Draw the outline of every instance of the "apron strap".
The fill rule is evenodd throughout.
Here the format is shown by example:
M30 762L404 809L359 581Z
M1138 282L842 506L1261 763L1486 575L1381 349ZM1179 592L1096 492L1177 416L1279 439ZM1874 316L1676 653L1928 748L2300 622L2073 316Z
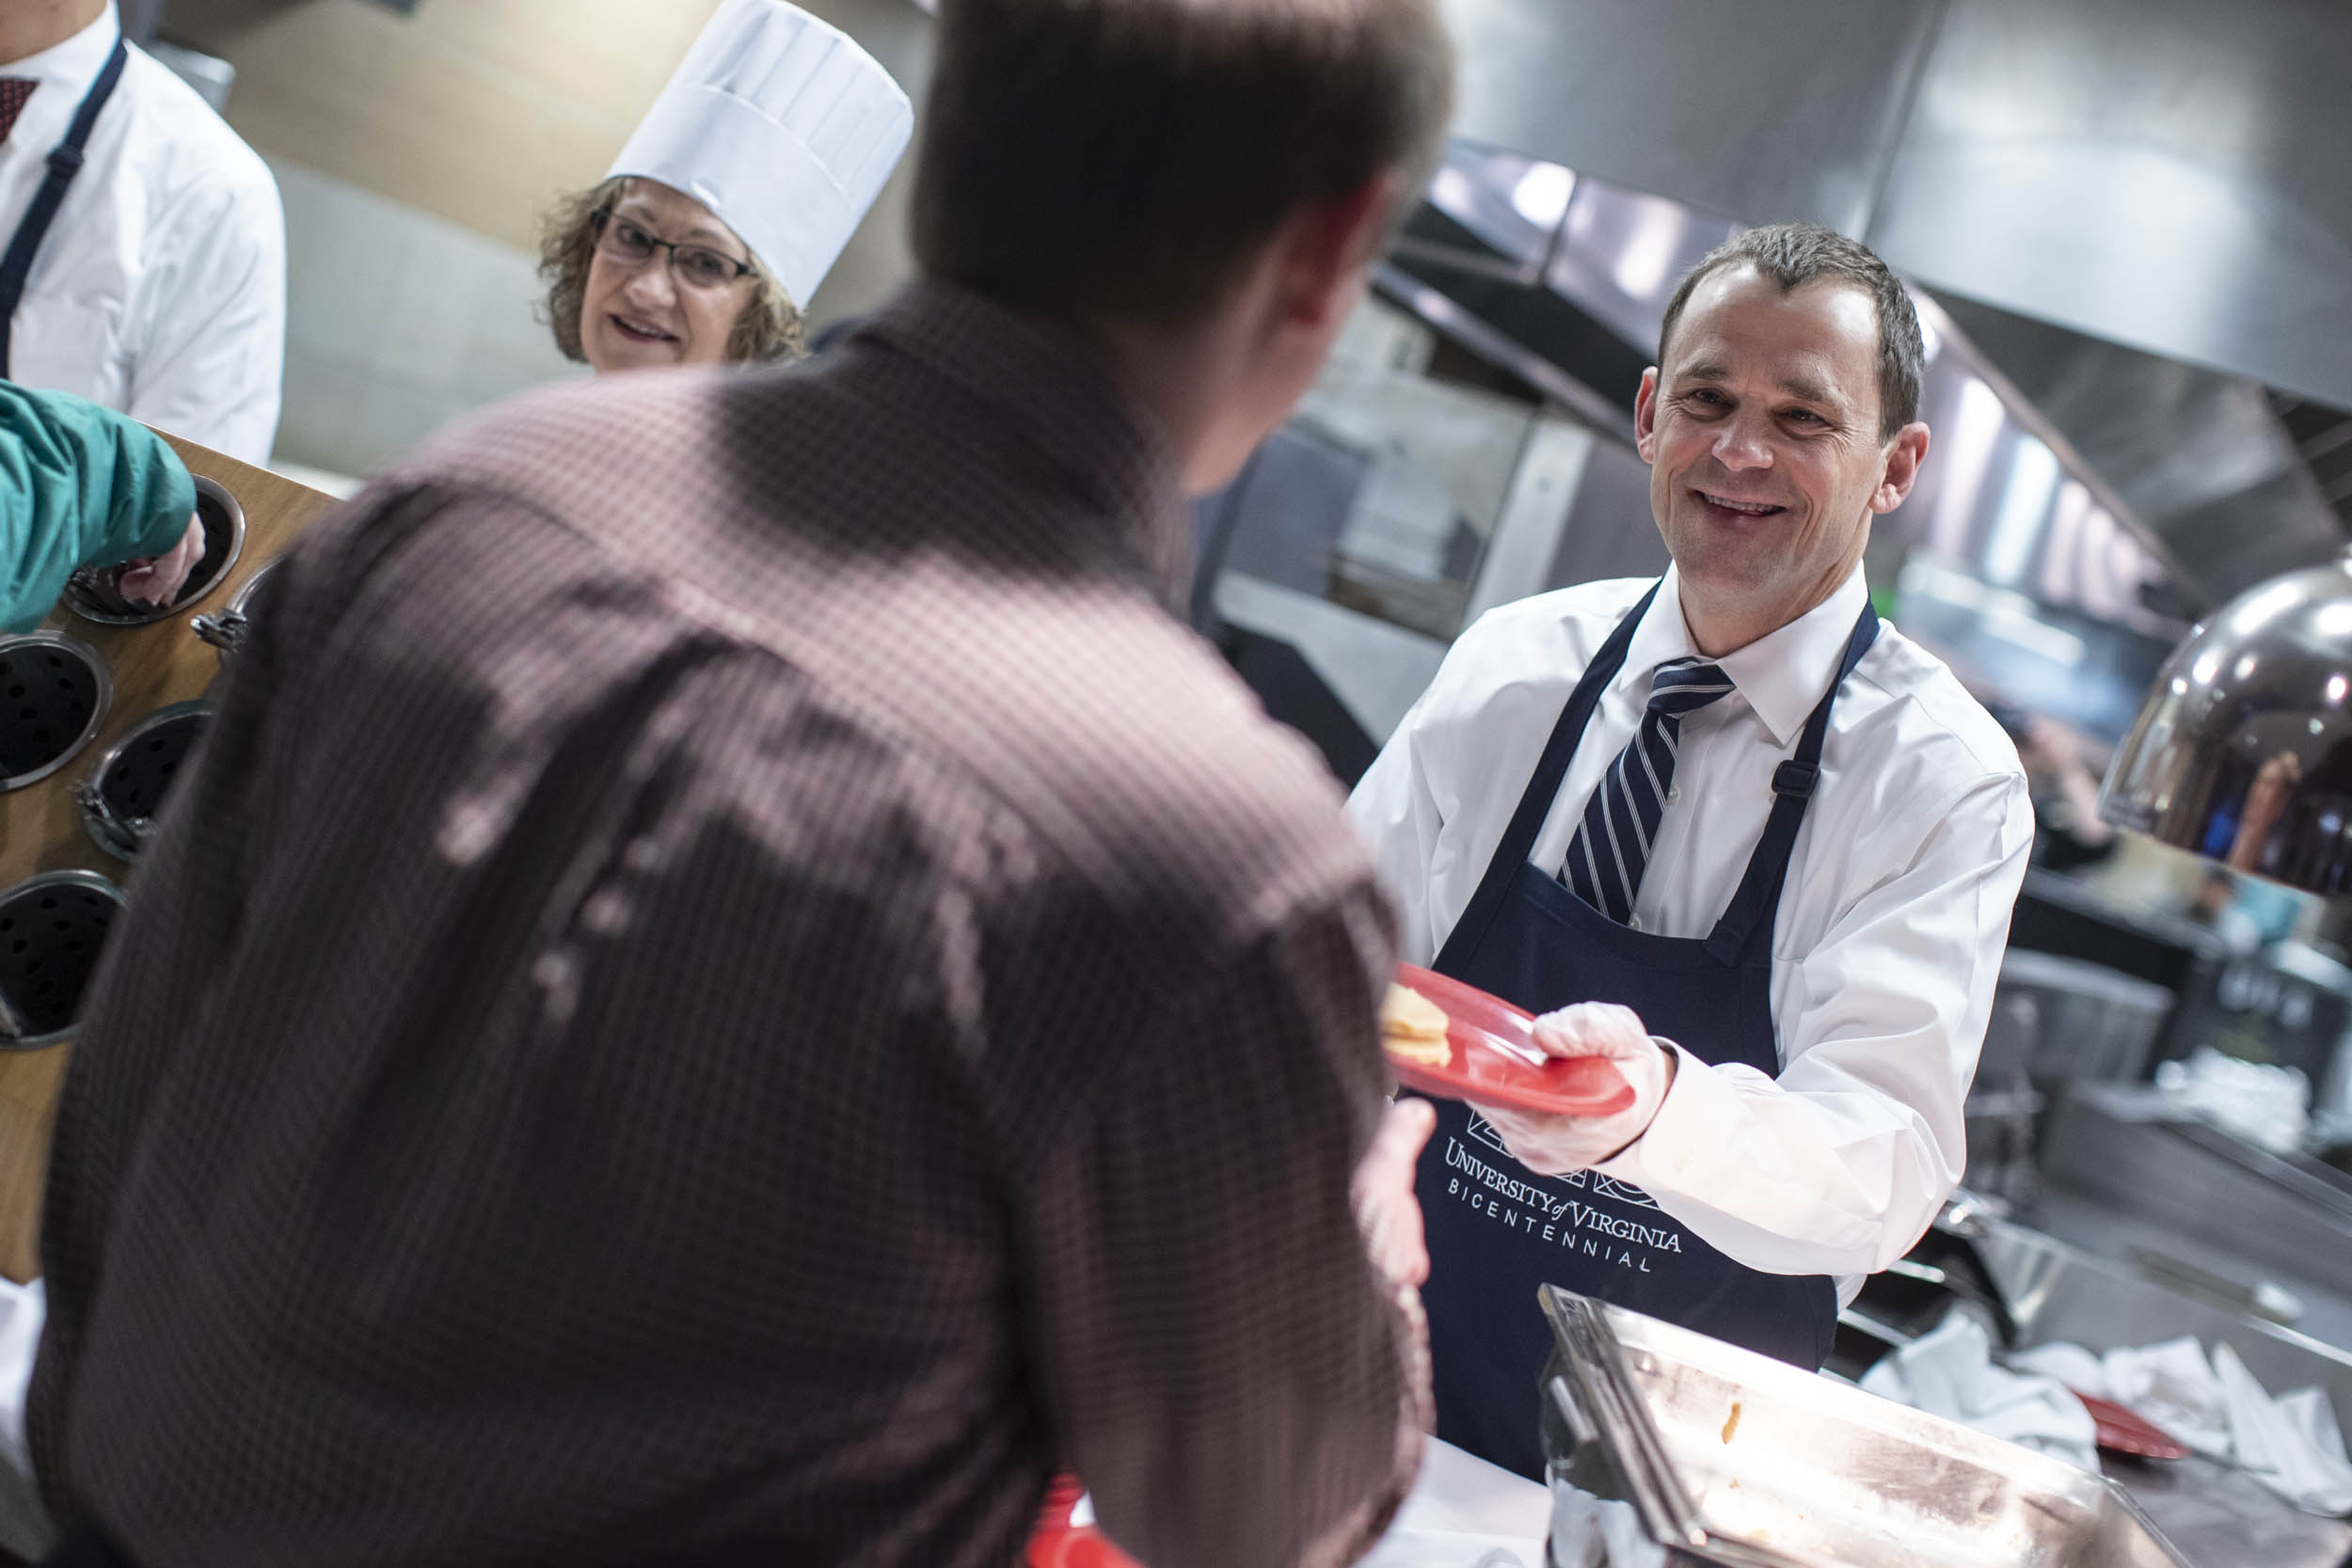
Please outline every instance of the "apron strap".
M65 137L48 155L48 172L0 262L0 377L10 376L12 324L37 254L84 162L87 146L100 114L114 92L128 60L127 42L119 36L111 55L76 111Z
M1662 577L1622 619L1587 666L1584 674L1565 704L1517 808L1471 900L1446 941L1433 966L1441 974L1454 974L1482 941L1521 865L1527 863L1590 718L1609 682L1622 667L1635 631L1662 586Z
M1847 644L1836 679L1809 716L1793 754L1777 767L1772 780L1774 800L1766 825L1733 899L1706 942L1710 957L1726 965L1738 964L1759 930L1769 937L1800 827L1817 784L1830 714L1839 689L1875 641L1881 626L1873 607L1866 603Z

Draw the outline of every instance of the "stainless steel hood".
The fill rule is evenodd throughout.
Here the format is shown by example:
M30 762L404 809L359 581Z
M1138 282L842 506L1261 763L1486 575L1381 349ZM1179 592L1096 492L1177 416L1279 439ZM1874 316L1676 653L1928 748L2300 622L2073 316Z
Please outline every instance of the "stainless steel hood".
M1935 455L1906 505L1873 530L1873 582L1896 590L1904 625L1989 691L2119 739L2163 656L2197 611L2217 600L2171 558L2164 540L2013 385L1935 300L1914 289L1930 351L1920 412L1936 431ZM1480 357L1508 366L1519 381L1594 429L1629 441L1628 411L1669 296L1682 272L1735 230L1734 221L1563 166L1457 141L1380 280L1383 293Z
M1757 5L1752 0L1679 0L1668 7L1643 0L1446 0L1444 10L1462 50L1462 88L1456 134L1752 222L1807 219L1856 235L1865 231L1908 112L1911 89L1932 41L1940 6L1915 0L1841 0L1836 5Z
M2140 352L1946 293L1938 301L1981 353L2118 492L2213 604L2276 575L2332 560L2344 542L2344 519L2330 504L2297 438L2280 418L2273 394L2259 383Z
M2352 7L2326 0L1851 0L1835 7L1760 6L1738 0L1446 0L1466 57L1463 135L1754 222L1806 217L1865 238L1902 272L1943 290L2343 407L2352 404L2352 143L2343 85L2352 74Z
M2352 116L2345 113L2344 83L2352 71L2352 8L2328 0L1950 0L1867 237L1897 267L1931 283L2094 335L2346 407L2352 401Z

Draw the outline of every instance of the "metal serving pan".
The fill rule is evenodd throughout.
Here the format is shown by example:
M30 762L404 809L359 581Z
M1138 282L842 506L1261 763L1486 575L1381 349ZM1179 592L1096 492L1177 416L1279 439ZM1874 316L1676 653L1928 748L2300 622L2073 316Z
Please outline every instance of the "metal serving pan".
M1545 1443L1554 1494L1580 1493L1629 1503L1645 1537L1644 1563L1777 1568L2189 1568L2123 1490L2100 1476L1696 1333L1549 1286L1540 1302L1555 1331L1556 1350L1545 1371ZM1632 1568L1597 1540L1574 1547L1555 1537L1555 1560L1568 1568Z

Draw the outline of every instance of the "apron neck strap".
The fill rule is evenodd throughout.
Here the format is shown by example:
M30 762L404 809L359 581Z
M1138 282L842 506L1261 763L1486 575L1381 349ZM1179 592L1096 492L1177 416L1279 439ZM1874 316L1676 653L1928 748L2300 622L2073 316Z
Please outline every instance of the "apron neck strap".
M1567 702L1506 831L1495 863L1508 867L1528 860L1561 787L1586 722L1599 697L1624 664L1635 631L1662 586L1661 578L1623 618L1587 666L1586 673Z
M84 162L87 144L101 112L109 101L127 65L128 44L119 35L103 67L77 108L63 140L47 155L47 172L0 261L0 378L10 374L12 322L39 250Z
M1707 942L1708 953L1719 962L1737 964L1760 930L1767 943L1799 830L1818 781L1830 715L1839 689L1875 641L1881 624L1873 607L1866 601L1846 646L1836 678L1808 717L1794 753L1776 768L1772 782L1774 800L1763 832L1732 901Z

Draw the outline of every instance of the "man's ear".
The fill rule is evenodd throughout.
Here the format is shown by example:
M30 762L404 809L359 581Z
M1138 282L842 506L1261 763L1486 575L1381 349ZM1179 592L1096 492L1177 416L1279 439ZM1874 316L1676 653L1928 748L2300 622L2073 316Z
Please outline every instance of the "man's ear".
M1659 369L1653 366L1645 370L1637 393L1635 410L1635 427L1637 452L1645 463L1654 463L1656 444L1655 427L1656 403L1659 382Z
M1891 513L1905 499L1915 484L1930 446L1930 427L1922 421L1914 421L1898 432L1889 447L1882 483L1873 493L1869 504L1873 512L1882 515Z
M1278 242L1284 253L1282 307L1286 324L1319 332L1354 308L1360 271L1375 258L1384 242L1399 192L1399 175L1391 170L1337 198L1316 203L1297 213L1279 231Z

